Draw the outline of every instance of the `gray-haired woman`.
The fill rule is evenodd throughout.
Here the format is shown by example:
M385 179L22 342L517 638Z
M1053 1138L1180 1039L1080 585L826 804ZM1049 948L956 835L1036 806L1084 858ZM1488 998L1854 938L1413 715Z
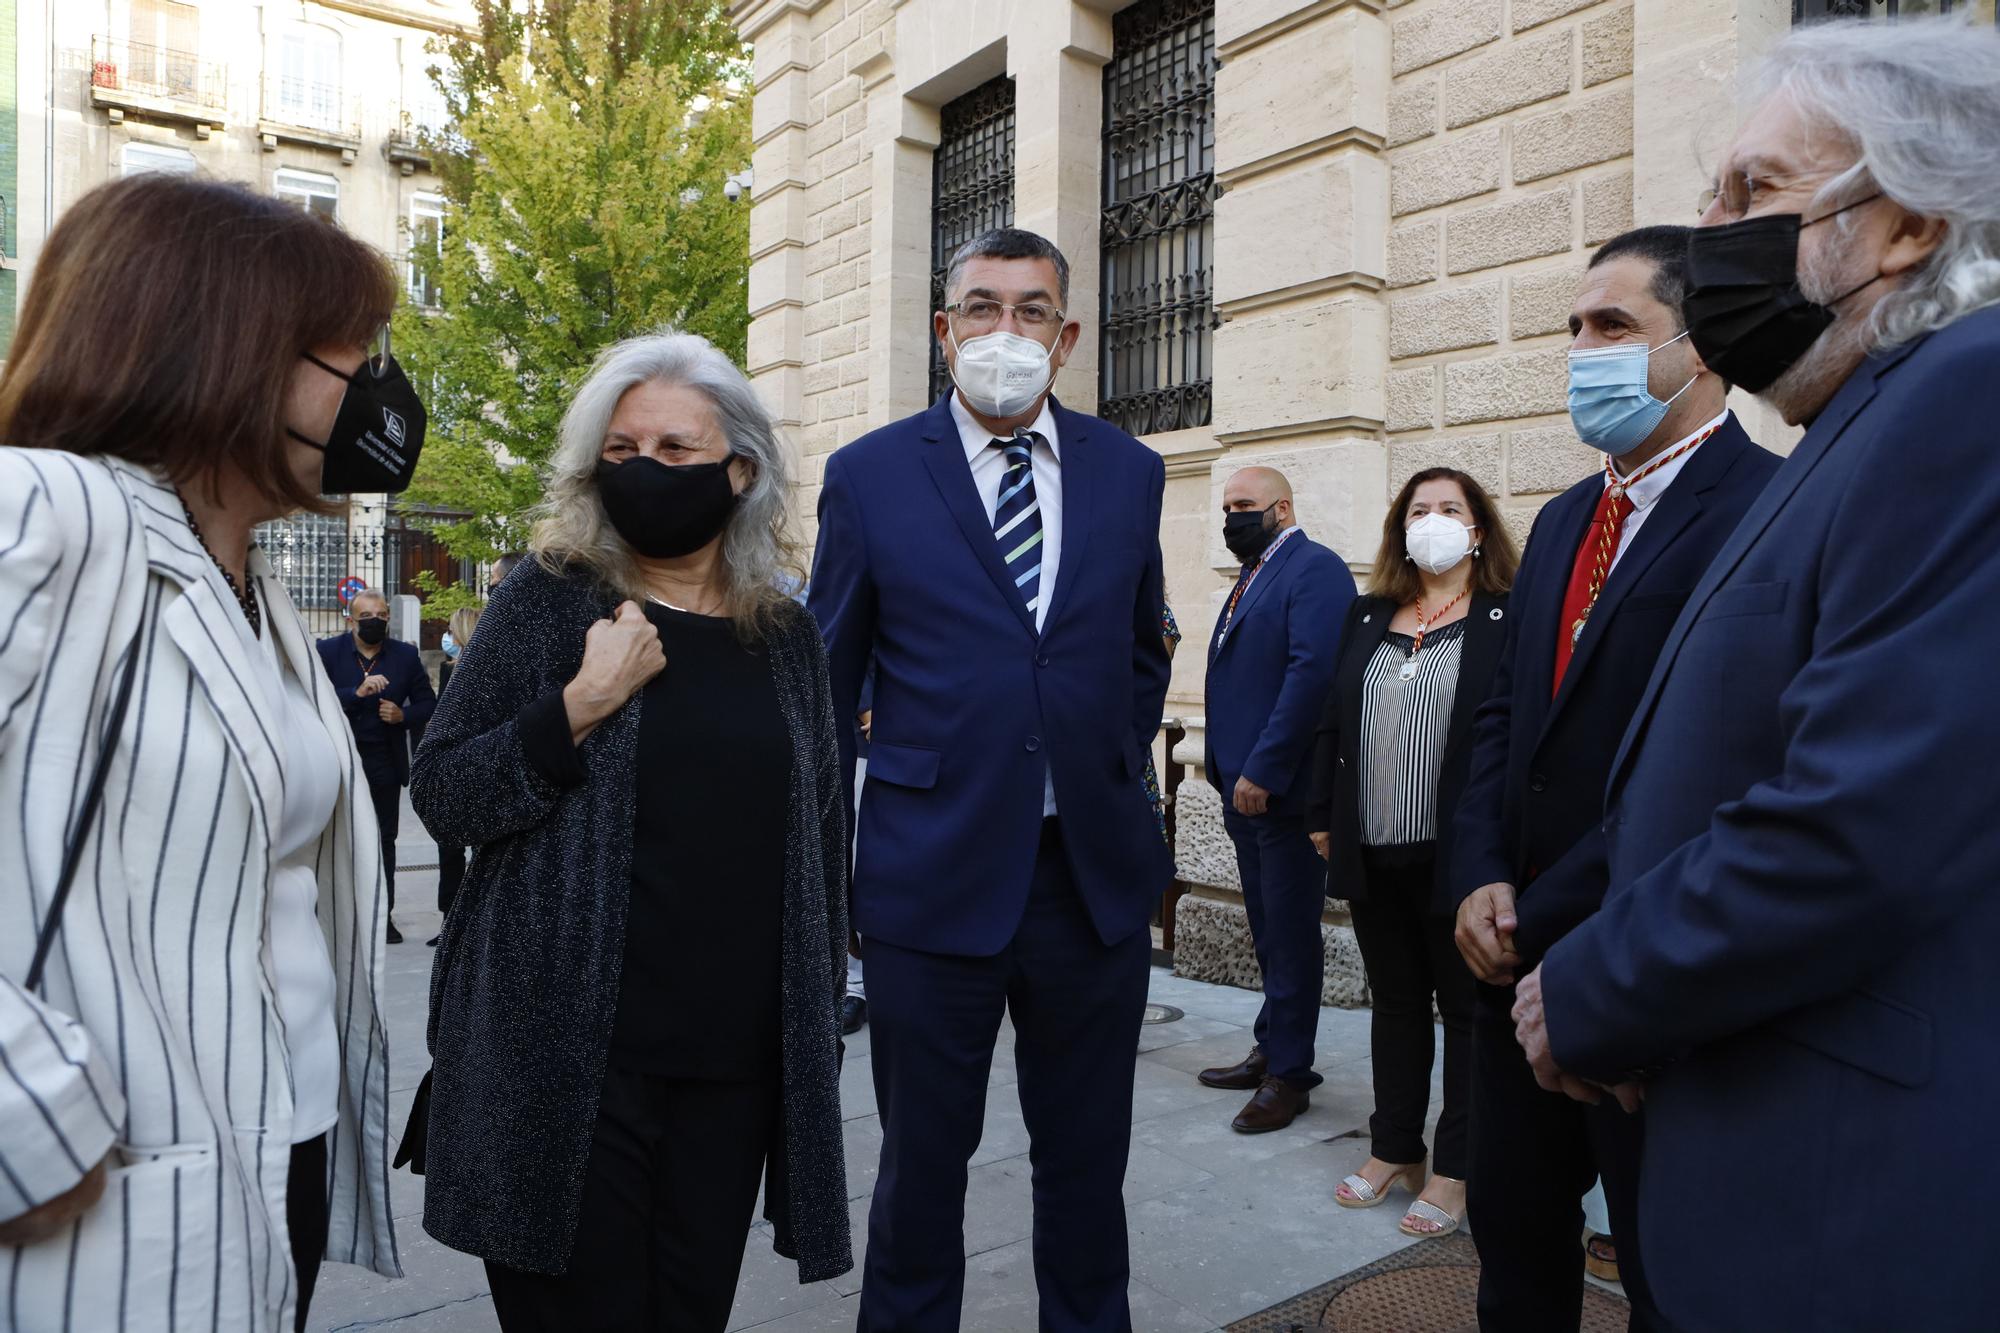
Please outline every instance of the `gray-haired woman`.
M781 589L800 578L785 451L746 379L702 338L666 334L623 341L603 354L566 415L533 554L493 595L418 754L411 782L414 806L435 837L474 848L464 885L445 926L432 981L425 1229L448 1245L483 1257L503 1329L724 1328L761 1179L777 1252L797 1260L802 1283L827 1279L852 1267L837 1087L846 940L846 823L823 649L812 620Z

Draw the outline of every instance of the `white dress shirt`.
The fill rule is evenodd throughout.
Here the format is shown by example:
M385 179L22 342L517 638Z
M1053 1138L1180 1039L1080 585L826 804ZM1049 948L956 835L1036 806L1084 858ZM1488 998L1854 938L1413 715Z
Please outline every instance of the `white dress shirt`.
M1668 491L1681 470L1700 451L1698 447L1673 459L1628 487L1626 494L1633 507L1621 526L1618 546L1610 566L1614 571L1618 561L1629 547L1657 501ZM1723 413L1674 443L1662 455L1670 455L1689 441L1720 426L1729 416L1726 408ZM1608 474L1605 483L1607 489L1612 483Z
M1030 449L1030 465L1043 532L1042 555L1034 618L1038 633L1045 625L1057 578L1062 545L1062 477L1060 463L1060 442L1047 397L1029 430L1037 437ZM990 525L996 512L1006 463L1003 451L991 446L997 437L979 424L954 390L948 404L960 436L972 477ZM1045 776L1045 816L1056 814L1052 777Z

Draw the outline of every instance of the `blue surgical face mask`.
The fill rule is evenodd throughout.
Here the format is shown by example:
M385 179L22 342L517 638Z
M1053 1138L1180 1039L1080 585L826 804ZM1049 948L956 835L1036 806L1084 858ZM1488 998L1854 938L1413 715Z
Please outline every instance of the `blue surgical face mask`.
M1649 437L1666 415L1670 405L1695 382L1696 374L1669 401L1658 400L1648 389L1649 355L1689 335L1685 332L1653 349L1640 342L1569 351L1568 405L1574 427L1583 442L1616 458L1632 451Z
M441 649L448 659L455 660L459 654L459 646L454 637L448 631L441 635Z

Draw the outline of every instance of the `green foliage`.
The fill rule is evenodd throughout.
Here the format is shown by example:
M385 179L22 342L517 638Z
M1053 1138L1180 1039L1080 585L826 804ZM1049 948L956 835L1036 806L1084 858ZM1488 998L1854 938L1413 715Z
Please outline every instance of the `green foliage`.
M435 530L454 556L484 560L525 543L527 513L540 499L539 472L555 445L562 411L599 351L618 339L670 325L705 336L740 362L747 334L748 205L728 202L722 184L749 163L749 98L744 53L720 4L698 0L546 0L519 14L504 0L477 0L479 34L445 43L434 77L444 91L455 126L430 148L448 205L441 254L419 260L442 290L441 309L398 312L397 350L432 414L429 437L409 501L472 514Z
M482 609L486 599L463 583L441 584L434 571L426 569L418 572L413 581L416 591L421 599L421 618L430 621L448 621L456 611L467 608Z

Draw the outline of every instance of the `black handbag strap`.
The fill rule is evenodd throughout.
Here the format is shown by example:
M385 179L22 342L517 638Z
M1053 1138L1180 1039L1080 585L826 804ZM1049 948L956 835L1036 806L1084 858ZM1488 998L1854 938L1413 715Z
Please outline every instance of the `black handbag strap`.
M86 788L75 831L65 851L49 912L42 927L24 988L31 993L39 989L44 967L60 927L64 907L99 807L111 757L115 750L136 677L144 626L128 645L127 658L108 719L103 742Z

